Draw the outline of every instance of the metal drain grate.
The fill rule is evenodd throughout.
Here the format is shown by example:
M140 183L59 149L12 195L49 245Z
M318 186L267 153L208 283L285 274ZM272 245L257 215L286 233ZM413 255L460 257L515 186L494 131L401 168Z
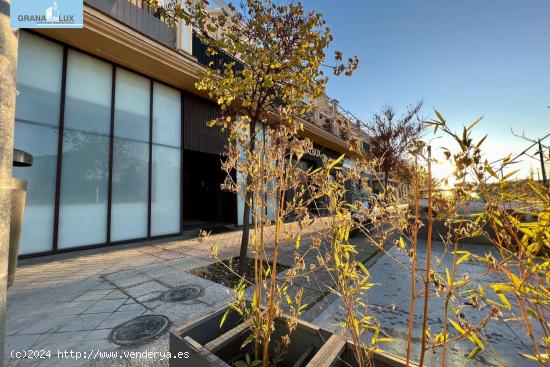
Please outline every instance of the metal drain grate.
M164 292L162 296L162 299L167 302L181 302L190 300L195 298L199 296L201 292L201 288L194 286L186 286L179 288L175 289Z
M143 315L128 321L116 327L111 334L111 340L116 344L124 346L135 345L143 343L155 339L163 333L170 326L170 321L165 316L159 315Z

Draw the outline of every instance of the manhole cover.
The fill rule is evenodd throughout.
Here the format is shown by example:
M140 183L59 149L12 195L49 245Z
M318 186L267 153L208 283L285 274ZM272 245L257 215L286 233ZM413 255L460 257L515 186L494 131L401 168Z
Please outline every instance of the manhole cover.
M145 316L140 316L124 323L112 330L111 337L112 341L116 344L125 346L139 344L152 340L161 335L168 327L170 323L168 319L161 315L143 315Z
M171 302L181 302L193 299L197 297L201 293L201 289L196 286L187 286L175 289L164 292L162 297L164 301Z

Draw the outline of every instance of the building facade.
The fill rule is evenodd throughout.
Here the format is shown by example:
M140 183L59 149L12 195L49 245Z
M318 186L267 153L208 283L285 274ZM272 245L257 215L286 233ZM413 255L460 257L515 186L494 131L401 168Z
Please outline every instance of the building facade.
M190 28L173 20L160 19L139 0L84 0L84 29L48 29L20 32L16 111L15 146L34 155L34 166L14 169L14 176L29 181L20 250L22 257L178 235L187 227L207 222L242 225L242 202L234 194L221 191L222 173L220 169L226 135L204 124L218 113L217 105L199 94L194 85L200 74L212 60ZM346 144L329 115L338 113L338 104L330 100L329 111L319 107L305 123L305 134L316 143L316 149L305 161L314 166L320 155L336 156L346 151Z

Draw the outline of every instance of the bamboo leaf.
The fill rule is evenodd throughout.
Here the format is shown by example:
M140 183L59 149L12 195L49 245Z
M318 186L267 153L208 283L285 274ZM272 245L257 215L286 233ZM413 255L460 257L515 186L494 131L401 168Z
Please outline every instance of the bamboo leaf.
M242 350L243 349L254 340L254 334L250 334L243 342L240 349Z
M483 143L486 139L488 135L487 134L476 144L476 148L479 148Z
M446 121L445 120L441 114L438 110L434 109L435 112L438 118L441 123L441 124L445 125Z
M365 267L363 263L359 262L357 262L357 266L368 276L369 276L369 272L367 268Z
M485 296L485 292L482 286L480 285L478 286L479 290L479 294L483 297Z
M219 328L220 326L220 329L223 325L231 310L231 308L228 308L226 312L224 314L220 322Z
M519 354L525 358L539 362L543 362L544 360L548 360L550 359L549 354L542 354L535 356L521 353Z
M400 236L399 243L400 247L403 249L407 248L406 247L406 244L403 238L401 237Z
M503 304L506 309L510 311L511 310L511 306L508 300L504 294L499 292L498 291L497 295Z
M330 170L332 169L344 159L345 155L341 155L341 156L330 163L328 167L328 170Z
M292 301L289 295L287 294L285 294L286 301L289 306L292 306Z
M473 349L470 353L467 358L467 360L470 360L474 358L479 352L480 351L483 349L479 347L477 347Z
M242 316L242 313L240 309L236 306L233 304L229 304L229 307L239 314L240 315Z
M477 347L483 349L484 347L483 343L481 341L478 337L473 331L469 337L469 340L473 342Z
M492 284L491 287L496 293L507 292L513 292L515 291L514 287L504 283L495 283L497 284Z
M465 254L458 259L457 264L457 265L462 263L462 262L466 260L470 257L471 253L467 252Z
M469 125L466 129L467 131L468 129L468 131L473 129L482 119L482 117L481 117Z
M449 320L449 321L452 325L461 335L465 334L465 332L459 324L454 321L450 319Z
M506 181L509 178L516 174L519 170L518 168L517 170L515 170L505 175L502 179L502 181Z

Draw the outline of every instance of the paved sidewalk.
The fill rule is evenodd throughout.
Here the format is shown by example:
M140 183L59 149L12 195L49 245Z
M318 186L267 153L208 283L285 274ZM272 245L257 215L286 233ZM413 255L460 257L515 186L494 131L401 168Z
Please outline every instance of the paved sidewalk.
M167 365L167 361L160 362L156 359L128 359L119 355L117 359L106 360L70 359L57 359L57 351L149 351L166 352L168 348L168 333L164 333L159 339L136 347L121 347L111 342L109 338L113 328L140 315L155 314L165 315L174 324L186 322L209 312L229 301L231 290L221 285L190 274L188 270L210 264L215 261L210 257L210 248L215 244L219 249L220 258L238 257L241 235L241 230L209 236L207 240L192 238L152 242L81 251L21 261L17 271L15 285L9 290L6 326L6 366L45 366L118 365L122 366ZM183 302L166 302L160 299L163 291L193 284L202 290L197 298ZM300 230L297 223L285 224L286 233L301 232L304 239L313 234L322 233L328 224L328 219L316 219L312 226ZM52 359L17 359L9 358L12 351L30 350L51 350ZM281 263L293 264L294 242L288 242L282 246ZM305 303L321 299L324 294L319 287L310 285ZM273 227L266 230L267 243L273 239ZM311 276L319 283L324 282L320 278Z

